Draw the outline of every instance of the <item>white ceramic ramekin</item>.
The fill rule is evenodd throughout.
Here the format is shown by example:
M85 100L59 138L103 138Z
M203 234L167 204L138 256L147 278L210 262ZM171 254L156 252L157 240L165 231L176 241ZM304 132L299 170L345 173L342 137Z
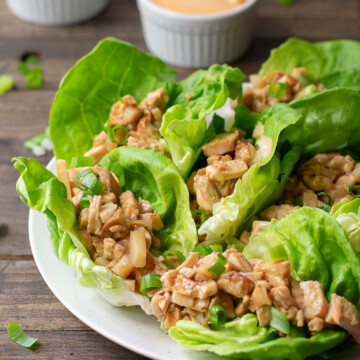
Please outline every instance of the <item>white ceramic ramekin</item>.
M244 4L233 10L216 14L202 15L183 14L165 9L157 5L150 0L137 0L145 41L150 51L164 61L172 65L189 68L206 67L214 63L224 63L229 62L241 56L248 49L253 31L253 24L257 0L247 0Z
M103 10L108 4L110 0L6 0L9 9L20 19L31 23L42 25L68 25L81 22L91 18Z

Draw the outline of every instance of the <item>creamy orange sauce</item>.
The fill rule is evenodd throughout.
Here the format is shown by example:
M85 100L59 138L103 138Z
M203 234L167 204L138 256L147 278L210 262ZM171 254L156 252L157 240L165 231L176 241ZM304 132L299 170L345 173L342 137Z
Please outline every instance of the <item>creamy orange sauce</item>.
M191 14L210 14L223 12L231 10L237 8L243 4L248 0L151 0L156 4L166 9L171 10L177 12Z

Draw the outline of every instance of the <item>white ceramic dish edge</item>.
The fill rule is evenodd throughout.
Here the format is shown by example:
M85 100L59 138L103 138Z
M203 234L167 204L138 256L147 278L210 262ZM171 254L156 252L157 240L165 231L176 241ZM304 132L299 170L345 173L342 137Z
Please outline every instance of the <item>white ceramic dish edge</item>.
M167 10L157 5L150 0L137 0L145 41L150 51L167 63L177 66L190 68L205 67L215 63L225 63L230 62L244 54L248 47L252 36L257 0L249 0L244 4L233 10L217 14L203 15L192 15L179 13Z

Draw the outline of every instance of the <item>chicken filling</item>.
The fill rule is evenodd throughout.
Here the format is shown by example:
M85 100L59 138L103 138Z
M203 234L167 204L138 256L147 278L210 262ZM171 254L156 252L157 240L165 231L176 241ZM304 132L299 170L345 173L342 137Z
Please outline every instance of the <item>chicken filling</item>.
M251 140L244 140L244 132L238 129L233 129L232 132L219 135L210 142L203 146L202 150L207 158L207 166L191 174L188 180L187 184L192 199L190 208L195 209L199 208L211 213L214 204L218 203L221 199L232 194L236 183L252 165L258 161L258 153L253 145Z
M321 285L318 281L297 281L291 278L289 261L282 261L264 262L258 259L248 261L243 254L234 249L230 249L221 254L227 259L225 270L218 278L208 271L216 262L219 254L214 252L206 256L202 256L198 253L190 253L186 261L176 268L163 274L161 280L164 288L153 291L151 305L154 314L159 321L163 321L166 329L176 325L178 320L189 320L197 322L207 328L209 321L209 312L213 305L220 304L226 312L229 319L241 316L248 312L255 313L259 321L260 326L269 326L272 317L271 306L287 316L294 326L307 329L311 333L316 333L335 325L345 328L359 343L360 339L360 321L355 306L339 295L333 294L329 304L326 298Z
M279 205L273 205L263 211L260 215L262 219L269 221L273 218L281 219L300 207L303 206L322 208L327 205L332 206L339 202L342 198L347 198L351 200L354 198L349 192L349 186L360 185L360 163L357 164L355 160L349 155L344 156L339 153L328 153L326 154L319 154L302 164L294 175L290 176L288 180L283 193L279 201Z
M299 97L313 93L326 90L325 86L317 83L311 76L306 68L295 68L291 74L284 74L283 72L277 71L272 72L262 77L258 75L250 75L250 79L252 86L244 88L243 95L243 104L249 108L252 111L260 113L265 109L277 103L287 103Z
M169 99L167 94L164 88L160 88L150 93L139 105L133 96L127 95L113 105L110 112L109 119L106 125L107 131L103 131L94 137L92 148L85 153L85 156L94 157L94 164L98 163L102 157L120 145L150 149L155 149L160 152L165 152L165 147L160 143L161 138L159 130L166 105Z
M141 277L149 273L164 274L167 268L161 261L150 253L150 247L160 248L160 240L154 236L153 232L159 231L164 227L159 215L153 211L152 206L148 201L140 199L136 200L131 191L122 191L119 181L112 173L107 170L97 166L90 168L98 177L98 181L105 186L101 195L87 196L89 203L89 207L82 207L79 200L86 197L85 191L80 189L75 182L75 176L88 168L68 169L65 161L59 159L57 163L58 178L66 185L68 197L75 205L78 218L78 227L76 231L95 264L109 268L115 274L125 279L130 290L139 293Z

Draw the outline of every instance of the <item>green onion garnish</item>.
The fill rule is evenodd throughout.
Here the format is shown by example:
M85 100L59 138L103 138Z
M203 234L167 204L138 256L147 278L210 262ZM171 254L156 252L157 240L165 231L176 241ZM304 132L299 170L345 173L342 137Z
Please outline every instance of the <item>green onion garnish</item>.
M122 145L126 143L128 138L128 131L126 127L122 125L118 125L111 128L108 127L108 134L111 141L119 145ZM118 131L121 130L124 132L125 136L124 140L119 141L114 138L114 135L115 137L117 131Z
M161 280L160 281L161 275L159 274L155 274L151 273L142 277L141 280L140 287L140 291L143 295L147 296L148 291L149 291L156 288L162 288L163 286Z
M294 205L302 207L303 205L302 201L301 200L300 196L297 196L294 201Z
M178 258L181 263L185 261L186 259L184 255L179 251L177 250L168 250L163 253L164 261L165 264L168 268L173 269L171 265L169 263L167 259L167 256L174 256Z
M199 252L200 254L200 256L206 256L212 253L213 252L222 252L222 246L219 244L215 244L213 245L206 246L204 245L199 245L194 248L193 252Z
M43 70L41 66L40 66L33 68L29 68L28 65L29 63L27 61L19 63L18 68L19 71L22 72L25 78L25 87L28 88L37 88L42 86L43 82Z
M320 200L319 201L321 205L319 208L329 213L331 212L331 207L332 199L330 195L325 192L321 192L317 194L318 198L320 196L327 196L328 200L328 203L326 203Z
M222 254L218 254L218 258L214 265L210 268L208 270L210 273L216 277L219 277L225 270L225 266L227 262L227 260Z
M79 204L82 208L86 208L90 206L90 200L89 200L87 195L84 195L84 196L80 198ZM103 206L108 202L101 202L101 206Z
M82 172L76 175L75 180L75 182L76 186L81 190L86 191L88 192L84 195L100 195L104 191L105 187L101 182L97 180L98 175L91 169L87 169ZM80 181L81 177L82 179L80 183ZM91 176L94 175L96 176Z
M301 84L307 86L305 85L310 85L316 83L314 76L307 72L301 71L299 76L299 80Z
M359 194L355 194L354 191L358 192L359 190L360 192L360 185L353 185L348 187L348 191L352 196L356 198L360 198L360 195Z
M271 83L268 90L268 94L271 96L276 98L280 100L284 94L287 88L287 85L284 83L278 82L275 82Z
M270 326L279 331L283 333L288 334L290 333L290 324L286 316L282 313L273 307L272 306L271 311L272 317L270 322Z
M10 75L0 75L0 95L2 95L6 93L14 87L14 80L12 76Z
M295 0L278 0L278 1L281 5L288 6L292 5L294 1Z
M217 326L219 326L225 324L227 320L227 314L225 310L221 305L217 304L217 305L212 306L209 312L209 321L212 325Z
M313 84L311 84L307 86L304 89L304 95L309 95L319 92L318 88Z
M16 321L14 321L14 322L7 326L7 331L11 339L16 343L22 346L27 348L31 348L38 340L30 337L26 334L24 332L20 327Z
M209 217L205 210L201 209L195 209L191 211L193 217L196 223L196 227L199 228L208 218Z

